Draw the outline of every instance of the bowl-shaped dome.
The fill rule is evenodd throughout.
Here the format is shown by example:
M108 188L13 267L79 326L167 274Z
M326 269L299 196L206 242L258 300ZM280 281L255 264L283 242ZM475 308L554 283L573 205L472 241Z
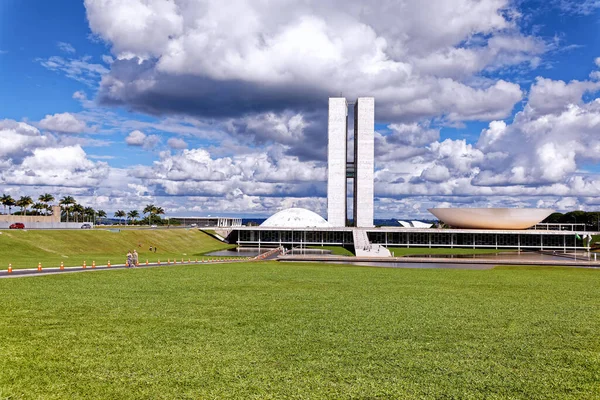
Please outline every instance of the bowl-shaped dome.
M329 223L319 215L309 210L302 208L289 208L276 213L270 217L261 224L261 227L301 228L320 227L330 227Z
M516 230L525 229L539 223L555 211L551 209L525 208L434 208L427 210L446 224L457 228L478 229L495 229Z

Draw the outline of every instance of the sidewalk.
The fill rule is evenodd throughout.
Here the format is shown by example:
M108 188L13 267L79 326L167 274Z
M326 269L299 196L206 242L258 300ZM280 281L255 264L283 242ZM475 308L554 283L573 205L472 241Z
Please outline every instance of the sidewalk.
M90 264L83 269L83 266L71 267L64 267L64 270L59 267L44 267L39 272L37 268L21 269L13 269L11 273L6 270L0 270L0 278L12 278L32 276L41 276L57 274L81 272L110 270L117 269L134 269L154 267L163 267L196 264L216 264L242 262L257 261L253 258L237 258L233 259L226 258L220 259L180 261L175 262L173 261L157 263L159 262L149 263L141 263L135 267L126 267L125 264L113 264L109 267L108 265L97 265L93 268Z

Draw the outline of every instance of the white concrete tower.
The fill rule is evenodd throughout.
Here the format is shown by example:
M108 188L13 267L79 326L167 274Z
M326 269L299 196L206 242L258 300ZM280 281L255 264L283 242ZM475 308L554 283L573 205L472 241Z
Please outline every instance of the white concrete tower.
M347 126L348 110L346 98L329 98L328 131L328 177L327 202L328 222L334 227L342 227L346 226L347 200L346 169L347 159Z
M362 97L357 99L355 104L354 121L354 134L355 168L353 208L354 223L356 227L374 227L374 155L374 97Z

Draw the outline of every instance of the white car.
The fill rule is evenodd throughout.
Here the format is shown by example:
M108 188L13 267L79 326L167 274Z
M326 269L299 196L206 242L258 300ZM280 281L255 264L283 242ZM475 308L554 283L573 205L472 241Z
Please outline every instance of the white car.
M149 227L153 228L157 228L157 225L152 225Z

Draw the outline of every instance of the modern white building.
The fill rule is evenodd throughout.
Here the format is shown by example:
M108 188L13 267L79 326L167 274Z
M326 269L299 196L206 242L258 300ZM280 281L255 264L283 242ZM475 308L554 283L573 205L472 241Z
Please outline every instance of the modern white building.
M344 98L329 98L328 135L328 191L327 195L328 205L328 222L333 227L345 227L348 212L347 203L347 179L353 179L353 213L354 227L373 228L374 177L374 97L359 97L354 103L350 103ZM348 108L349 104L354 104L354 157L353 161L348 161Z
M431 225L415 221L398 221L403 227L374 227L374 98L362 97L353 102L340 97L329 99L328 132L328 168L327 221L310 210L294 208L281 211L265 221L260 227L234 227L228 241L244 247L272 248L282 246L289 248L317 246L352 246L358 257L388 257L392 254L387 249L391 247L402 248L418 247L425 248L475 248L554 251L566 251L589 250L589 241L582 240L581 236L591 238L590 233L576 230L564 231L561 226L554 230L525 230L545 218L553 210L541 209L429 209L434 215L455 229L432 229ZM353 209L354 227L347 226L348 208L348 179L353 179ZM348 106L354 106L354 143L348 143ZM352 158L348 154L348 147L354 150Z
M342 227L346 226L347 212L347 180L346 176L347 162L347 141L348 119L348 105L345 98L329 98L328 133L328 178L327 201L328 221L331 226Z

